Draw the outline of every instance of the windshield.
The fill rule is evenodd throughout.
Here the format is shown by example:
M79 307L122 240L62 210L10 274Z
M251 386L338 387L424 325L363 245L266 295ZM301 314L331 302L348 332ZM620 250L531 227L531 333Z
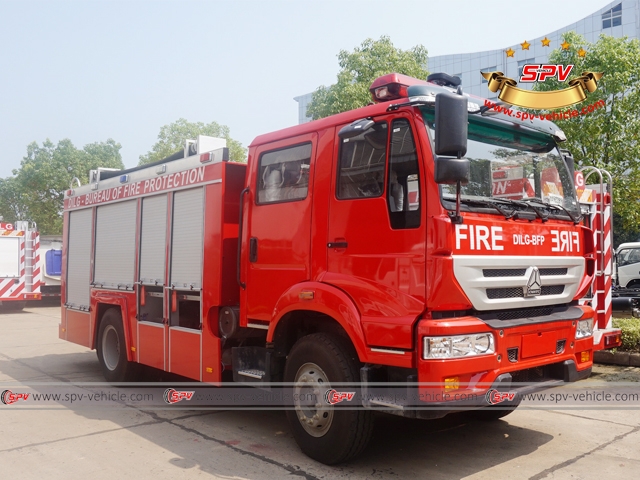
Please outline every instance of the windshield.
M579 206L576 200L570 174L554 141L550 136L525 127L500 120L476 115L469 115L468 134L468 148L465 156L470 162L470 176L469 183L461 188L461 201L465 210L480 209L508 203L513 210L537 209L544 208L548 215L571 217L579 215ZM454 209L456 193L456 185L441 185L442 204L449 209ZM423 117L430 130L434 130L434 112L432 108L422 107Z

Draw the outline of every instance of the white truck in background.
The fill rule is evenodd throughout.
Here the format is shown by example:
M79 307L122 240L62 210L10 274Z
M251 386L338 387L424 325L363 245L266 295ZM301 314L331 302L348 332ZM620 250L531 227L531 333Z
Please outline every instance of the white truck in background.
M640 242L632 242L620 244L615 253L615 269L614 273L615 283L621 288L637 289L640 288Z

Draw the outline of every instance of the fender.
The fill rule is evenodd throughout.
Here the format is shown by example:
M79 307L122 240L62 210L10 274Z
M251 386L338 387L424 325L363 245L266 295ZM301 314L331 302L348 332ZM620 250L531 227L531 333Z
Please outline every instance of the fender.
M98 320L97 315L99 304L110 305L120 307L122 316L124 336L127 355L127 359L133 362L137 361L134 352L131 351L132 339L131 328L129 319L130 315L128 308L127 293L107 290L92 290L90 302L91 304L91 311L95 312L92 324L92 349L96 349L96 337ZM132 291L129 295L135 295Z
M307 310L325 314L337 321L346 332L355 348L361 362L368 362L368 353L360 320L361 316L351 298L342 291L330 285L312 281L297 284L289 288L277 301L267 335L267 341L272 342L278 325L283 316L292 311L299 310ZM301 299L301 293L313 292L313 299Z
M322 281L332 285L347 293L361 313L362 326L367 344L376 347L409 350L413 350L413 326L425 309L424 299L385 285L344 274L327 273L322 277ZM425 292L420 292L423 296Z
M337 321L346 332L355 348L361 362L409 368L413 367L413 351L385 351L375 350L367 345L362 323L362 316L354 302L346 293L333 285L317 282L304 282L293 286L281 296L275 306L267 337L267 342L272 342L278 325L283 316L292 311L299 310L307 310L325 314ZM313 292L313 298L305 300L300 298L301 292Z

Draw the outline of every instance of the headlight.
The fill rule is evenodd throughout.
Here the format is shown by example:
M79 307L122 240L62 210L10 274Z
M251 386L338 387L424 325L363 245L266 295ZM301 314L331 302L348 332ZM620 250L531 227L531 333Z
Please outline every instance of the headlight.
M576 332L576 339L586 338L593 334L593 319L589 319L583 320L578 321Z
M455 358L491 354L495 352L494 339L493 334L489 333L484 333L480 334L473 334L442 337L423 337L423 359Z

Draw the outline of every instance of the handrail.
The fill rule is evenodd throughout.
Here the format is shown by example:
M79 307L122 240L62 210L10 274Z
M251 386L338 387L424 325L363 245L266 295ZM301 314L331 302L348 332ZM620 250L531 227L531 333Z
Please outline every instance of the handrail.
M604 263L605 259L604 227L605 221L605 209L606 205L605 198L606 193L609 193L610 200L609 205L611 210L610 219L611 227L609 233L610 248L613 248L613 184L611 174L606 170L591 166L588 166L580 170L584 177L585 185L587 184L587 178L594 173L598 174L601 195L600 196L600 208L598 213L600 217L600 226L599 230L600 260L595 276L603 276L607 277L612 276L612 268L608 269ZM603 173L608 178L606 192L604 186L605 186Z
M247 187L240 192L239 213L238 237L237 260L237 282L240 287L244 290L246 289L246 284L241 281L241 258L242 244L243 222L243 202L245 194L249 193L250 189L251 188Z

